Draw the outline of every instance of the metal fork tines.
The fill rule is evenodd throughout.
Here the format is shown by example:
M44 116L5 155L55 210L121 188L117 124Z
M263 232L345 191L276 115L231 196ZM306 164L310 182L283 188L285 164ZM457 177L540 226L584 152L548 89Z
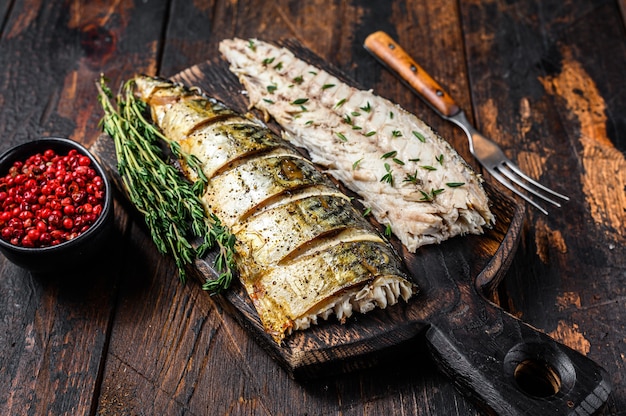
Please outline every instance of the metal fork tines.
M465 132L469 140L470 152L485 168L492 176L526 201L547 215L547 210L530 198L529 194L542 199L555 206L561 207L554 197L566 201L570 199L566 196L551 190L525 175L514 163L509 160L495 143L480 134L468 121L464 113L452 97L398 44L386 33L379 31L371 34L366 39L364 45L366 49L387 66L442 117L460 126Z
M561 207L561 204L554 199L557 198L567 202L570 199L566 196L554 191L531 178L524 173L510 160L505 155L498 145L478 132L468 121L463 111L460 111L453 115L445 118L459 126L467 135L469 142L469 148L471 153L492 176L513 192L542 212L547 215L548 211L534 200L530 198L528 194L533 195L538 198L557 207ZM526 191L522 192L520 188Z

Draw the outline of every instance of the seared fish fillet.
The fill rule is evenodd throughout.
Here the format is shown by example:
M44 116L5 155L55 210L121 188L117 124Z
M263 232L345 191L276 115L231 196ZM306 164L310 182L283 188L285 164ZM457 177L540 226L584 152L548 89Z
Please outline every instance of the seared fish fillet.
M407 300L417 291L415 285L407 280L401 269L401 261L392 248L352 205L349 198L340 192L332 182L290 145L261 124L236 113L216 101L176 84L145 76L139 76L135 78L137 95L150 106L153 119L167 137L180 143L183 150L199 158L209 182L202 200L208 212L215 214L236 238L237 263L239 278L253 302L265 328L278 342L294 330L304 329L334 314L342 322L355 311L364 313L376 307L384 308L397 302L400 298ZM195 180L194 174L187 169L188 178Z
M418 118L391 102L368 91L361 91L346 84L328 73L297 58L288 50L255 39L249 40L233 39L220 42L220 50L248 92L251 107L255 107L274 118L284 130L287 139L308 151L312 161L327 168L328 172L357 194L379 222L388 225L410 252L425 244L437 243L454 236L466 234L479 234L495 221L479 177L448 143Z

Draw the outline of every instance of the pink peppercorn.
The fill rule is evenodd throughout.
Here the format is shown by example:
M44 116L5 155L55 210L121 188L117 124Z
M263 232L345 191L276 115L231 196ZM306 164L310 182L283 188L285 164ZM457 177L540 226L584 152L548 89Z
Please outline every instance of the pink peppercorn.
M104 203L104 182L91 166L91 159L75 150L71 150L65 155L58 155L52 148L31 156L24 161L15 162L6 175L0 178L0 237L14 245L26 247L43 247L59 244L74 238L87 230L97 219L102 211Z

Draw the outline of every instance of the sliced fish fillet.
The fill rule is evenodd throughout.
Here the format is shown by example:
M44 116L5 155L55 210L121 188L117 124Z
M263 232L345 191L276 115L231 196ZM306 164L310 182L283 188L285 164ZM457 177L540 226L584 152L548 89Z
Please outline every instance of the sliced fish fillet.
M342 322L356 312L367 312L377 307L384 308L402 299L408 300L418 289L404 274L401 260L389 244L326 176L289 144L259 123L235 113L222 104L184 87L167 81L139 75L135 80L137 95L149 105L153 119L167 137L180 143L182 150L199 158L209 182L201 199L208 212L217 216L236 238L236 260L239 277L254 305L266 330L278 342L293 331L304 329L334 315ZM196 180L195 174L182 165L190 180Z
M231 71L236 74L247 91L251 106L274 118L285 131L285 137L294 144L307 150L313 162L323 166L328 172L357 194L365 205L380 223L386 224L411 253L424 244L437 243L458 235L483 233L496 220L490 210L488 198L482 186L482 180L450 145L421 120L397 105L369 91L358 90L325 71L295 57L291 51L256 39L249 40L233 39L220 42L220 51L229 62Z

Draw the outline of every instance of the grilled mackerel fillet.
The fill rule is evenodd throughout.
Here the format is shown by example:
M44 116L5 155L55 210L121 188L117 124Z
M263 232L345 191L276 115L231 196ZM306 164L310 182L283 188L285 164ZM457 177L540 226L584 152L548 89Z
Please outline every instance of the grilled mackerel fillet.
M250 104L274 118L284 130L287 139L308 151L312 161L327 168L329 173L357 193L379 222L387 224L408 249L413 252L421 245L440 242L451 237L470 233L479 234L494 221L480 178L450 145L417 117L389 101L368 91L361 91L346 84L328 73L297 58L288 50L257 40L232 39L220 42L220 50L248 92Z
M138 96L150 106L153 119L167 137L180 143L183 150L200 158L209 183L202 199L208 212L215 214L236 238L237 263L239 278L253 302L266 329L278 343L292 331L306 328L334 314L342 322L355 311L364 313L376 307L384 308L397 302L401 298L407 300L417 289L406 279L401 269L401 261L390 246L352 205L348 197L341 193L332 182L287 143L261 124L234 112L222 104L183 87L166 81L139 75L135 79ZM187 176L194 181L194 174L186 169Z

